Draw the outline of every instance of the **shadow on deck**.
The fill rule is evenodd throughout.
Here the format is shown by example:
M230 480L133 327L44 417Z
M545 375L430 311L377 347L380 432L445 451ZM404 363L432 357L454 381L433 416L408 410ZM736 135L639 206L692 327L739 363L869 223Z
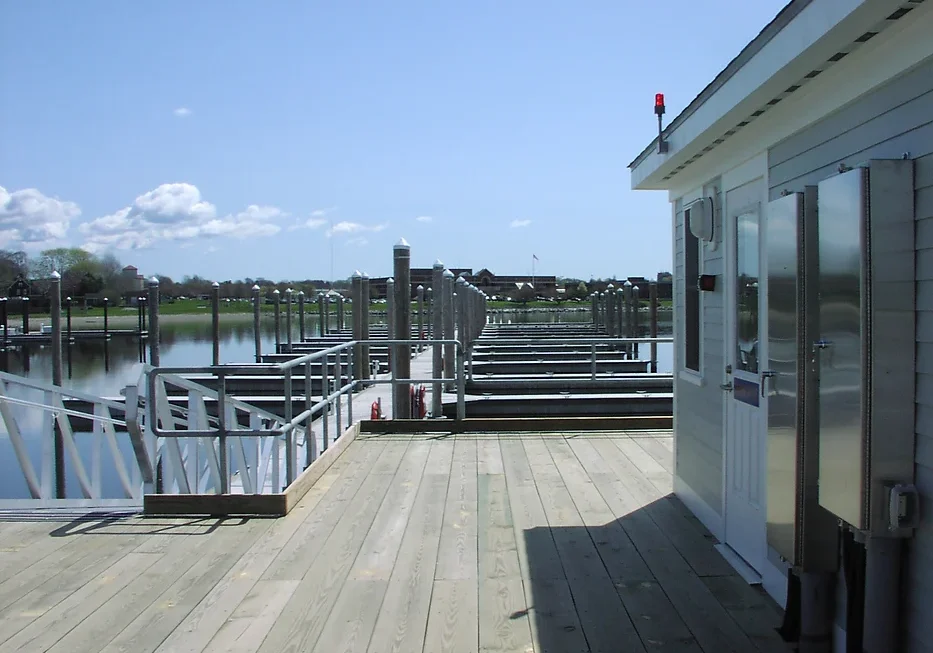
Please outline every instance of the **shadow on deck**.
M671 433L662 431L571 434L360 435L321 477L291 513L279 519L146 518L117 516L89 519L0 521L0 650L97 651L395 651L513 651L525 653L592 651L788 651L776 633L782 614L764 593L746 584L714 549L715 540L671 492Z

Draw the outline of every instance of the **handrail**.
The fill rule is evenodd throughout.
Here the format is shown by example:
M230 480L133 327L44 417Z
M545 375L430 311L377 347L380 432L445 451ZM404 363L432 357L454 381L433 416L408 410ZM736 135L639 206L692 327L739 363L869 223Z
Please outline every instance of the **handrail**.
M285 450L286 485L297 478L298 442L295 435L304 435L307 465L316 457L316 436L312 435L311 424L316 415L323 414L323 447L328 448L328 420L332 405L336 403L337 437L342 433L341 397L347 395L348 418L352 423L352 396L356 388L385 383L458 383L458 419L465 417L465 357L463 344L456 339L432 340L433 344L455 346L459 368L453 377L434 379L398 379L393 371L391 379L354 379L352 360L354 349L359 345L401 345L416 346L424 341L415 338L354 340L303 355L282 363L217 365L192 367L160 367L147 370L148 404L147 430L153 437L165 439L173 468L184 471L185 461L179 444L182 439L205 439L218 445L217 450L211 443L207 461L217 466L210 468L219 493L230 491L230 467L228 459L228 438L234 438L233 451L240 469L247 465L244 492L247 479L254 491L261 491L262 484L258 468L250 477L246 453L238 453L246 439L272 439L273 484L277 485L278 442L284 440ZM226 390L226 379L234 375L258 374L283 374L283 415L277 415L228 396ZM177 428L172 415L159 415L172 407L167 398L166 383L187 390L190 397L197 394L198 410L203 412L200 418L189 418L184 428ZM294 396L291 389L294 371L302 368L305 376L304 409L296 415L292 414ZM311 363L322 360L322 397L316 401L311 398ZM217 380L217 389L208 388L183 375L204 374ZM335 368L341 368L337 377L348 381L329 391L333 380L328 377L332 356ZM205 400L217 401L216 428L207 417ZM251 415L249 428L240 428L236 413L237 409ZM191 481L176 474L175 479L183 490L190 489ZM255 464L265 469L263 462L269 460L264 454ZM341 359L346 352L346 363Z

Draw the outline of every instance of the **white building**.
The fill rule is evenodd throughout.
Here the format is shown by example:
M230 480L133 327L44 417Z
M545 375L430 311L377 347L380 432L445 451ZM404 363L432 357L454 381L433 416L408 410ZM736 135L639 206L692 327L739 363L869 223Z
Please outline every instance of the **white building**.
M861 639L866 651L933 651L933 331L933 0L794 0L664 129L665 153L655 139L630 165L633 189L666 190L671 201L675 268L675 492L722 543L725 556L788 610L805 614L810 634L830 636L837 652ZM819 592L829 592L834 601L821 601Z

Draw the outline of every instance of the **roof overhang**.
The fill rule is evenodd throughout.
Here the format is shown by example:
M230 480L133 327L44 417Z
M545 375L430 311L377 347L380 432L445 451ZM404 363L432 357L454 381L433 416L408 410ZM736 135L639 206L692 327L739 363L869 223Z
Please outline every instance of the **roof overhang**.
M676 177L787 97L815 79L827 69L921 4L925 0L792 0L777 16L664 130L664 138L669 144L667 154L658 154L658 139L654 139L630 165L632 189L669 189L676 184Z

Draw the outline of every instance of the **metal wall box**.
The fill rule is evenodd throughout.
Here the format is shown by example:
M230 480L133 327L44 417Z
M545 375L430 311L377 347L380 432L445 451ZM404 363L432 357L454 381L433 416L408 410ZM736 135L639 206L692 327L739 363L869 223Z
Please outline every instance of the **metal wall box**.
M819 503L847 524L878 537L896 535L887 526L890 485L914 482L915 379L915 275L913 162L908 160L875 160L821 182L818 187L819 235L819 339L813 343L813 356L819 371Z
M768 367L769 373L767 451L767 543L788 563L807 571L829 571L837 569L836 519L818 504L819 457L818 380L811 362L810 344L818 332L818 311L817 284L810 281L818 278L818 240L817 187L808 185L805 193L791 193L769 203L765 238L767 281Z

